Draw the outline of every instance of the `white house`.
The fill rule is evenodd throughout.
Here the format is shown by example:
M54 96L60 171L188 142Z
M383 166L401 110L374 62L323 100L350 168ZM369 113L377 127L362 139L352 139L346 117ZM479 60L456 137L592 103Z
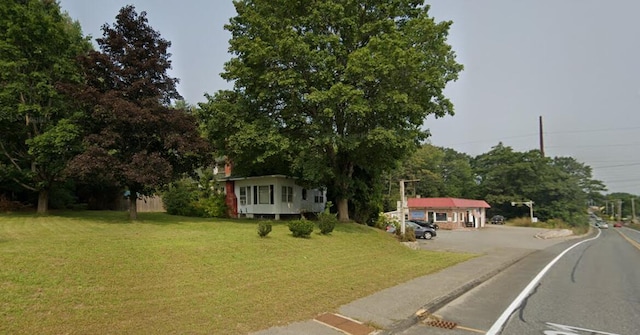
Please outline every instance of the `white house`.
M319 213L324 210L326 203L326 191L319 189L306 189L295 183L296 179L283 175L271 175L267 176L247 177L233 177L227 178L225 187L226 199L230 217L263 218L272 218L278 220L283 217L297 217L305 213Z

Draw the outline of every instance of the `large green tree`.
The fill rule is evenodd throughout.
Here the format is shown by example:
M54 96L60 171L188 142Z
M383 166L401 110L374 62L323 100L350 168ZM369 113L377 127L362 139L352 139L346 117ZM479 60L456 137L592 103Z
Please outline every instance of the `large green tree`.
M104 37L97 39L100 50L88 54L82 61L87 82L75 91L75 95L88 110L88 117L83 121L85 151L72 160L71 170L82 178L95 178L127 188L129 192L130 219L137 219L136 200L138 196L154 194L158 188L167 184L184 173L192 172L210 156L208 145L199 134L195 117L183 110L171 107L172 99L181 99L176 89L177 80L166 73L171 66L169 48L170 42L162 38L148 23L145 12L137 14L133 6L126 6L120 10L113 26L106 24L102 27Z
M532 150L525 152L518 152L500 143L487 153L475 157L472 161L472 166L478 186L479 196L487 200L491 206L494 213L504 214L511 217L528 215L529 209L525 207L512 207L512 202L534 201L534 214L542 220L555 218L564 220L571 224L581 224L584 220L584 215L586 211L588 185L595 185L599 183L590 178L590 168L570 158L561 157L551 158L545 157L537 150Z
M397 168L385 175L384 181L388 183L388 193L391 199L399 200L399 180L418 180L407 184L405 193L409 196L434 197L476 198L476 186L470 163L471 159L468 155L461 153L449 148L442 148L427 144L423 144L418 150L401 161ZM391 201L394 207L396 201Z
M228 140L217 146L239 166L264 162L276 157L291 162L291 170L317 185L325 185L335 198L340 220L349 220L349 200L354 198L357 184L373 185L383 172L393 167L396 162L414 150L428 134L421 129L426 115L442 116L453 113L453 106L443 93L446 84L456 79L463 67L455 61L455 55L446 40L451 22L437 22L428 14L429 6L417 0L369 0L365 1L323 0L298 1L290 0L234 0L237 14L225 28L231 32L230 49L234 57L225 65L224 78L235 83L233 91L217 93L210 100L207 116L232 122L230 126L223 129L219 126L209 129L210 136ZM235 148L254 153L250 158Z
M79 130L74 121L77 110L72 107L68 98L59 92L58 85L79 82L81 77L75 58L89 51L91 44L83 37L79 24L71 20L66 13L62 13L57 2L48 0L3 0L0 4L0 184L16 189L21 188L38 194L38 213L45 213L48 209L49 191L64 178L63 170L78 148Z

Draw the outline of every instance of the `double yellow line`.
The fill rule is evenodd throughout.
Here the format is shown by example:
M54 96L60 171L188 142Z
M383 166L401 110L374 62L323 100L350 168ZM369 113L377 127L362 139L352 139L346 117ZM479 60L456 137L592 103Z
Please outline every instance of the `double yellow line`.
M627 236L619 230L616 230L619 234L631 244L639 250L640 250L640 243L639 243L632 239Z

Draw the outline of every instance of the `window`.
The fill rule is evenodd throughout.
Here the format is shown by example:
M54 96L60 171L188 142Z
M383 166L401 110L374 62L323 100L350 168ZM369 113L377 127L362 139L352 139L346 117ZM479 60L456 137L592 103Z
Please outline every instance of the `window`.
M240 187L240 191L239 200L240 205L250 205L251 203L251 186L248 186L244 187Z
M245 187L240 187L239 201L240 205L246 205L247 196Z
M282 202L285 203L292 203L293 201L293 188L289 186L283 186L282 189Z
M442 213L436 212L435 215L435 221L440 222L446 222L447 220L447 213Z
M306 189L302 189L302 200L307 200L307 191Z
M314 198L314 202L317 203L323 203L324 201L324 197L322 193L318 194L316 194Z
M269 204L271 203L270 198L271 198L270 191L270 187L268 186L259 186L258 189L258 203L261 204Z

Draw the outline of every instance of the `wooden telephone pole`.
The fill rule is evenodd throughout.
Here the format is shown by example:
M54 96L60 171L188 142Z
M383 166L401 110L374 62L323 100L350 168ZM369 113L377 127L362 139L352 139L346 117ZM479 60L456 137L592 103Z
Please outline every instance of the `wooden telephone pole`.
M539 116L539 136L540 146L540 150L542 157L545 157L544 145L543 126L542 116Z

